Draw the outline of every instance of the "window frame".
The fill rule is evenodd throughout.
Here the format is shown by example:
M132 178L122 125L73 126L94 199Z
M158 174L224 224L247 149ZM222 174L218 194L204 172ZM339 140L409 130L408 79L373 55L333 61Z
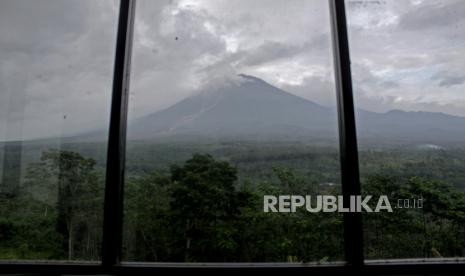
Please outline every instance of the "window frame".
M105 187L102 257L101 262L59 261L18 261L0 260L0 273L28 273L52 275L69 274L96 274L141 275L159 273L188 272L193 270L205 274L214 274L226 272L269 272L331 274L349 274L353 273L395 275L403 274L418 275L432 274L451 275L461 275L465 270L465 261L461 258L386 260L365 261L363 250L362 213L344 213L343 220L345 262L296 264L286 263L166 263L122 262L121 257L123 221L123 202L126 144L126 136L131 58L136 0L120 0L112 92ZM346 200L351 195L360 195L360 187L358 155L354 106L350 65L350 58L345 5L345 0L329 0L335 80L336 86L340 152L342 194Z

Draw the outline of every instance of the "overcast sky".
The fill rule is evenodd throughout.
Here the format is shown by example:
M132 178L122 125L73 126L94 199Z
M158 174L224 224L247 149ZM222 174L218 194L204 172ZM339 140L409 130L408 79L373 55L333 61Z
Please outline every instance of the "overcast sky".
M328 1L281 0L222 0L202 1L198 0L160 1L138 0L134 39L130 105L130 117L135 118L169 106L184 98L201 91L218 87L227 80L236 80L239 73L254 75L289 92L328 106L335 104L330 35ZM70 0L2 0L0 4L0 140L41 137L58 135L64 136L104 126L108 123L118 1ZM436 111L465 116L465 1L376 0L354 1L347 2L353 76L357 107L380 112L394 109Z

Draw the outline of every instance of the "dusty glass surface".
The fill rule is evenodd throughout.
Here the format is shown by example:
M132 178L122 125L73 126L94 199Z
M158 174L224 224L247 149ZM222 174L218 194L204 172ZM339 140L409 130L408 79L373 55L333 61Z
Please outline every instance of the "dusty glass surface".
M465 80L463 71L465 67L464 20L465 3L461 1L347 1L349 32L355 101L357 109L357 127L359 143L360 166L363 192L367 194L387 194L391 200L394 213L373 213L364 215L366 259L463 257L465 253L464 225L465 211L465 154Z
M337 213L310 213L301 208L295 213L264 213L264 195L297 195L338 194L340 189L336 112L331 50L328 1L138 1L136 13L128 134L124 222L124 259L132 261L179 262L298 262L339 260L343 259L341 215Z
M104 171L106 159L107 137L118 7L118 1L63 1L41 0L36 1L8 0L0 2L0 236L0 259L95 260L100 258L102 228Z

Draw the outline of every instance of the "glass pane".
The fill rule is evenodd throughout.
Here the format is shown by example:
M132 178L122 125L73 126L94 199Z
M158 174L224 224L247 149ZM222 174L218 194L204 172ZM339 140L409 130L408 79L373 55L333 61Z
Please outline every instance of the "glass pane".
M465 53L465 1L413 1L347 1L352 65L357 114L362 189L365 194L387 195L393 208L393 213L370 213L365 215L365 253L367 258L404 258L465 257L465 198L464 194L465 164L465 79L464 75L465 61L463 57Z
M6 0L0 2L0 224L0 259L98 260L100 256L102 221L104 174L106 158L107 137L118 6L117 1L98 1L88 0L62 1L40 0L36 1Z
M331 261L343 259L341 217L337 212L308 213L304 206L291 213L265 212L264 196L295 195L336 195L340 193L340 180L334 81L330 41L328 1L245 1L137 1L127 149L124 225L124 259L130 261L185 262L286 262Z

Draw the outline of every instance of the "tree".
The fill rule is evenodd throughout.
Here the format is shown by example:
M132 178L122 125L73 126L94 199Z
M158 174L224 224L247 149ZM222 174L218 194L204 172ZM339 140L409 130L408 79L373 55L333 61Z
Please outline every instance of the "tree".
M237 170L228 163L223 161L216 161L211 155L194 154L192 158L186 161L182 167L176 166L171 167L171 176L172 186L170 190L172 200L170 205L175 228L184 239L184 246L180 245L185 261L194 261L211 260L225 261L229 258L237 257L237 250L239 250L238 237L238 229L233 224L238 218L241 206L246 205L249 195L245 192L238 191L235 186L237 178Z
M381 175L371 175L363 185L364 193L372 195L376 198L381 195L387 195L394 208L394 213L364 213L365 242L368 251L367 255L371 258L391 258L457 256L463 255L464 241L463 237L465 212L465 195L444 182L432 179L417 177L404 178ZM423 202L422 208L395 208L399 199L408 199L412 205L411 199L422 198Z
M128 260L140 260L157 262L170 261L171 245L173 238L169 218L169 204L170 198L168 193L168 189L171 182L170 177L157 172L153 172L146 176L127 179L125 183L124 214L124 241L125 255Z
M93 245L98 237L98 224L101 201L97 175L94 168L96 163L93 159L84 157L78 153L70 151L60 150L51 150L43 153L39 162L31 167L27 176L29 184L33 183L39 179L47 179L49 183L55 183L57 195L56 200L57 217L56 226L56 230L63 235L64 239L63 246L66 250L68 259L75 259L76 240L80 240L81 251L86 258L92 258L99 254ZM38 173L45 177L38 177Z

